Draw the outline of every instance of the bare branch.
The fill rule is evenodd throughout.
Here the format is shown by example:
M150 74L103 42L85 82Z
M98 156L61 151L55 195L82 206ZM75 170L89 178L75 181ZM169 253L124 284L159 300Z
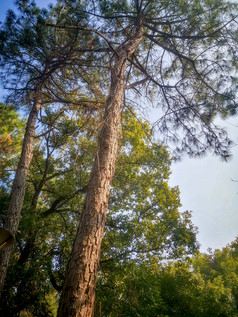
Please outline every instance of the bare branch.
M142 84L143 84L149 80L151 78L147 77L139 81L133 83L127 86L126 85L126 89L130 89Z

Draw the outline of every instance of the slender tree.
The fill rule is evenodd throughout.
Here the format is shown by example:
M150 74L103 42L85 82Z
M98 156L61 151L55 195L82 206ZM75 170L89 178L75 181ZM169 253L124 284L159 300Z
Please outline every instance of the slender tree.
M58 316L93 316L94 293L100 254L100 249L105 223L109 192L118 151L118 142L120 131L120 116L126 90L131 88L139 97L144 90L146 98L150 95L159 99L158 103L165 114L158 120L158 131L165 133L165 139L177 143L176 149L177 155L183 151L193 156L204 154L207 150L211 150L225 159L229 157L229 140L225 132L215 126L213 119L218 114L225 115L236 110L236 96L232 85L235 80L234 70L236 51L236 6L222 1L167 1L139 0L118 2L106 1L66 2L73 8L79 7L91 17L87 26L81 23L73 24L47 23L54 28L78 29L99 36L95 52L107 48L110 52L107 64L110 71L110 86L108 90L103 122L98 137L98 148L91 174L84 208L68 265L67 273L59 304ZM132 94L126 96L133 101Z
M15 235L17 231L20 219L25 194L26 180L33 153L33 146L37 119L39 112L43 105L55 102L73 103L79 106L91 109L98 109L100 105L100 100L95 98L95 83L91 83L90 90L85 94L80 93L79 89L76 99L75 92L75 87L79 86L79 73L75 67L75 73L77 73L77 80L74 81L72 77L72 67L77 65L83 74L83 67L91 61L87 58L81 58L84 53L90 51L90 47L92 43L86 34L79 39L77 30L68 32L63 30L59 32L47 27L44 21L51 18L61 21L65 19L61 12L61 8L57 6L53 12L38 9L35 4L28 1L19 2L20 17L15 16L15 14L10 10L0 33L1 61L1 77L5 88L9 90L10 94L7 99L19 107L28 105L30 109L25 132L20 159L16 171L11 192L9 204L4 223L4 227L8 229ZM12 248L7 248L0 251L0 293L2 291ZM84 92L89 82L89 74L84 75ZM73 14L78 17L83 18L80 11ZM71 78L71 84L67 85L69 77ZM59 84L59 76L62 80ZM64 89L61 87L64 82ZM72 101L72 94L74 97Z

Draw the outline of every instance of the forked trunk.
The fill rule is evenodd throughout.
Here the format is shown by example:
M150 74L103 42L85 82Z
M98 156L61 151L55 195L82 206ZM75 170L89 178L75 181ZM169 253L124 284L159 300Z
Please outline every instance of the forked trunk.
M35 131L35 126L39 110L41 106L40 98L36 97L34 103L28 119L25 133L23 142L21 155L16 172L11 192L10 198L9 205L5 219L4 228L9 229L14 235L16 234L21 217L21 212L23 204L25 194L26 184L26 180L32 158L33 154L33 147ZM12 248L7 248L3 249L0 249L0 295L3 289L3 288Z
M67 269L66 278L60 300L58 312L58 317L92 317L93 313L95 296L95 289L100 253L101 244L104 230L110 187L115 167L118 150L118 142L120 133L121 113L122 99L125 89L124 74L125 74L127 58L133 53L139 44L142 36L142 28L139 28L127 43L118 48L115 54L115 63L112 69L110 90L105 107L104 121L98 139L98 149L92 169L84 208L81 217L78 230L69 261Z

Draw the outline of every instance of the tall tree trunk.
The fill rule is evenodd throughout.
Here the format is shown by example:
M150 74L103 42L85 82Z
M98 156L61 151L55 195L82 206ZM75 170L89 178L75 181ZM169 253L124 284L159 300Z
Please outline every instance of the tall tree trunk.
M76 238L74 242L72 251L67 268L66 277L60 300L58 312L58 317L89 317L93 316L94 303L95 297L95 290L102 238L104 230L110 187L115 167L118 150L118 143L120 131L122 98L125 90L125 81L124 77L127 59L135 50L141 41L143 31L141 27L138 27L135 33L128 42L118 48L115 54L115 62L111 72L111 85L105 108L104 121L98 137L98 149L92 169L87 192L84 209L81 216Z
M21 217L21 212L23 204L25 194L26 184L26 180L32 158L33 154L33 147L35 131L35 126L41 104L40 98L36 95L33 106L28 119L25 133L23 142L21 155L16 172L11 192L10 198L9 205L5 219L4 228L9 229L14 235L16 234ZM0 295L3 289L3 288L12 248L6 248L0 250Z

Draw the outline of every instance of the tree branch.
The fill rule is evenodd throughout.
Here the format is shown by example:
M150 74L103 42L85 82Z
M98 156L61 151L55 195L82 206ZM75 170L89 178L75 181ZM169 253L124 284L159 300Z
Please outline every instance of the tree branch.
M46 23L47 26L50 26L55 27L61 29L77 29L92 32L98 35L104 39L107 43L111 50L118 55L116 51L113 47L109 39L102 33L95 29L81 26L79 25L73 26L64 26L51 23Z
M133 83L125 87L125 89L130 89L142 84L143 84L151 78L147 77L139 81Z

